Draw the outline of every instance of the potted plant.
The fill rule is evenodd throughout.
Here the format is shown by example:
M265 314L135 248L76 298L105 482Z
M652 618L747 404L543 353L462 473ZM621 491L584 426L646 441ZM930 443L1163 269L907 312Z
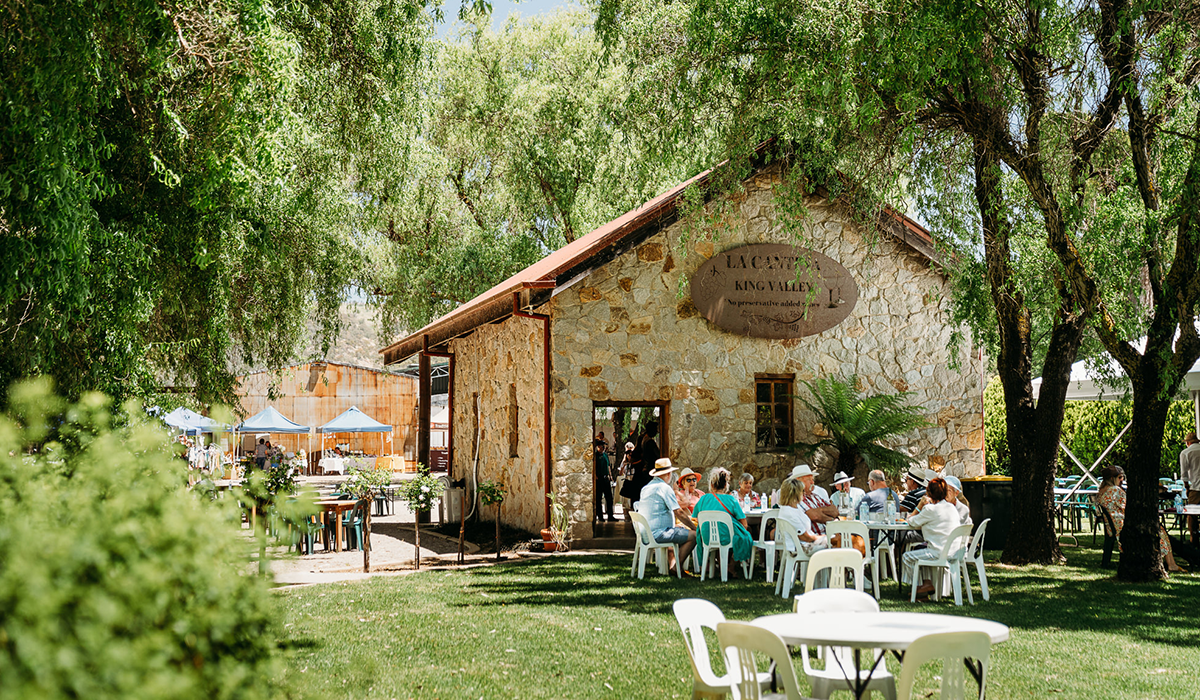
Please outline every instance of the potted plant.
M544 550L548 552L569 550L570 522L566 508L560 502L556 494L548 494L547 497L550 501L551 518L550 527L542 530L543 544Z
M501 505L506 495L506 489L503 482L487 480L480 483L478 487L478 492L483 505L496 505L495 522L495 536L496 560L501 561L500 526L500 511Z
M391 472L354 467L350 471L350 476L342 487L342 492L351 496L364 507L363 536L362 546L364 561L364 573L369 573L370 557L371 517L371 504L376 496L391 482Z
M865 477L865 471L856 469L861 462L867 470L879 469L890 475L898 474L914 462L908 454L884 446L882 442L889 441L929 425L921 409L904 403L908 394L881 394L862 396L857 387L857 377L852 375L845 380L826 378L804 383L812 397L798 396L801 402L814 413L826 434L813 442L797 442L791 446L793 450L807 457L820 448L836 455L836 471L842 471L860 481Z
M438 478L431 475L428 468L421 464L417 464L418 475L401 486L398 492L399 496L417 516L415 523L416 543L415 568L419 570L420 562L420 550L419 527L422 512L427 514L441 497L444 489L444 483Z

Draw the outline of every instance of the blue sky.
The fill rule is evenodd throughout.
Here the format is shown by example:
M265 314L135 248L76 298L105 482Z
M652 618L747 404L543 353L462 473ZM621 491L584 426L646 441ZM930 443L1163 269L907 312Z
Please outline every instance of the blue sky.
M492 0L492 26L494 30L498 30L510 14L515 13L519 14L523 17L529 17L544 13L559 7L566 7L573 4L578 5L567 0L523 0L519 1L511 0ZM439 36L445 36L447 31L455 24L460 3L452 0L443 4L443 11L448 21L437 32Z

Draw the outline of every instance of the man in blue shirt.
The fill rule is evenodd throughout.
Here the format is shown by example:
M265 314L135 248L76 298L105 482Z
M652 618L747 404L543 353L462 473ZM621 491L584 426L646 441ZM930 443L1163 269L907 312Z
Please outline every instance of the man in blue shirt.
M680 545L680 559L685 561L696 545L696 535L691 517L680 507L670 481L671 475L675 470L669 458L660 458L654 462L654 470L650 471L651 481L641 491L637 510L647 519L652 536L657 543L672 543ZM668 570L676 567L673 550L668 550ZM685 526L676 525L677 520Z
M896 494L888 487L884 473L880 470L873 470L869 473L867 482L869 490L862 498L862 502L867 504L870 513L885 513L887 501L891 499L896 499Z

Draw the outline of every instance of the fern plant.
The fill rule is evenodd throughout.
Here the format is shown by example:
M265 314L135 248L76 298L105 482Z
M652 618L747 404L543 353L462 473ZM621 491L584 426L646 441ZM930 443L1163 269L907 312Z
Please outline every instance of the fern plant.
M913 464L913 458L902 452L886 447L882 443L931 425L921 410L905 402L908 393L862 396L857 388L857 377L853 374L845 380L825 378L803 383L810 395L796 397L815 414L818 421L828 434L813 442L798 441L791 446L793 451L808 457L820 448L837 454L837 470L855 477L860 462L866 470L879 469L890 475L896 475Z

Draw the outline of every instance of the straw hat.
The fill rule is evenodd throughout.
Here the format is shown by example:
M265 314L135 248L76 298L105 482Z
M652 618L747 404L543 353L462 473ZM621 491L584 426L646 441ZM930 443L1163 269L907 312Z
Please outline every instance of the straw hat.
M924 471L925 470L911 469L907 472L906 477L912 480L922 486L926 486L927 480Z
M795 478L798 479L805 476L815 476L814 472L810 466L806 464L801 464L794 467L791 473L791 478Z
M654 462L655 469L650 472L651 477L658 477L668 474L676 469L672 464L670 458L660 458Z
M835 474L832 485L836 486L853 480L853 478L845 473L840 471Z
M685 467L680 472L676 479L677 485L684 480L687 476L695 476L700 477L697 473L690 469Z

